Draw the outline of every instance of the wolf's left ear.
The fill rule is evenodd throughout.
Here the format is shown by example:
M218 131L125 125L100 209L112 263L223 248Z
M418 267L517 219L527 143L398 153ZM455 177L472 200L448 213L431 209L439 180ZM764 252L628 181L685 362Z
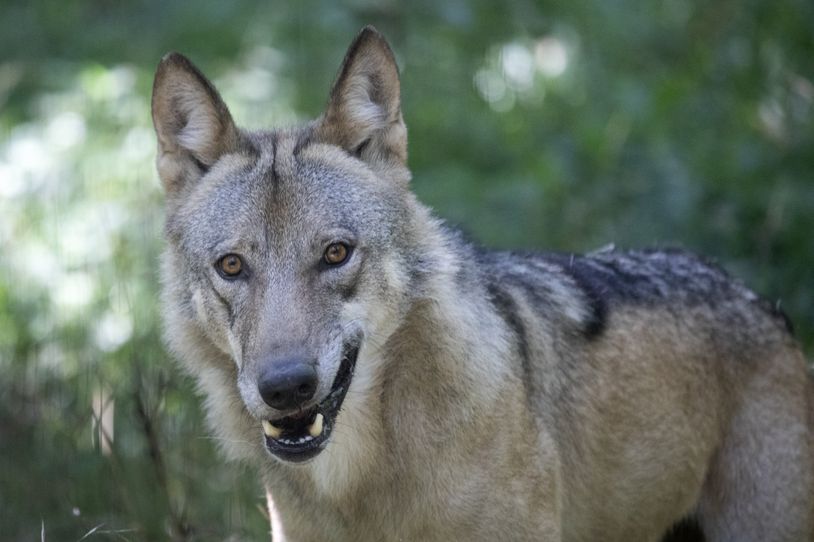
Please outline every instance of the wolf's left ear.
M177 53L169 53L161 60L155 76L152 98L152 115L158 142L157 169L168 195L178 195L183 187L198 179L223 155L238 150L240 135L225 104L214 87L186 57Z
M400 106L400 87L398 69L393 53L383 36L371 26L367 26L359 34L349 48L331 92L327 108L317 129L324 140L342 147L374 167L381 166L389 168L406 165L407 151L407 137Z

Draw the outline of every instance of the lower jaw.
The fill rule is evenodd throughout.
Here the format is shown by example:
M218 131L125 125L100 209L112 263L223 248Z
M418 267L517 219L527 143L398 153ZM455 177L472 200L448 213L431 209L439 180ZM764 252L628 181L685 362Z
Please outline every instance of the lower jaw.
M290 449L273 442L266 438L266 448L269 453L278 459L287 463L291 463L295 464L304 463L316 457L323 449L325 444L327 444L327 439L321 444L311 448L301 449Z

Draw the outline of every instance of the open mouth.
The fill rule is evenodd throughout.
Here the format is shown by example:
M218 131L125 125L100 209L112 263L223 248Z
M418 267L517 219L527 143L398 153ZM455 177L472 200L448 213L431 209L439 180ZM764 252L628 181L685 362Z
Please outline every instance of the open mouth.
M341 363L330 392L321 402L306 409L282 418L262 421L266 447L270 453L286 461L293 462L303 462L316 456L326 445L330 437L337 416L350 385L359 351L359 341L344 345Z

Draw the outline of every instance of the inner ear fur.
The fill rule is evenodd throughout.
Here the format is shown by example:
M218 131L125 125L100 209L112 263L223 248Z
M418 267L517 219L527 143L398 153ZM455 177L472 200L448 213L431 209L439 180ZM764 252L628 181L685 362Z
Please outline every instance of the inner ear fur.
M341 147L373 166L405 166L407 157L407 135L400 108L400 87L398 69L392 50L382 35L371 26L367 26L358 35L350 46L332 88L327 107L318 128L321 139Z
M226 106L215 88L187 58L178 53L168 53L160 62L155 75L152 97L152 116L158 142L157 168L163 184L168 193L178 192L185 184L200 177L223 155L238 150L240 135Z

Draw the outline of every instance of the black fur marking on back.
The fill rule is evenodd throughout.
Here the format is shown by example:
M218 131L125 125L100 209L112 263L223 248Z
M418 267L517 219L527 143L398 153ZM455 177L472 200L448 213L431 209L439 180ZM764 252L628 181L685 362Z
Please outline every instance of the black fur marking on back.
M608 309L605 297L608 287L595 272L586 266L582 258L569 255L567 265L559 264L566 274L572 278L578 287L582 290L589 305L590 316L586 322L584 332L587 338L592 339L598 337L604 330L606 326Z
M556 318L558 299L572 287L575 301L582 301L584 310L580 328L586 339L595 339L601 336L615 307L630 305L645 307L659 306L671 311L673 307L710 307L733 328L743 328L749 307L759 310L772 318L789 333L794 334L791 322L779 307L756 295L714 262L683 249L663 248L623 251L610 249L586 254L514 252L492 251L467 244L483 267L488 281L512 286L522 292L539 314Z
M644 271L638 272L624 267L617 261L613 259L599 259L583 255L547 253L540 256L543 260L556 265L561 268L563 272L571 277L585 292L590 300L594 300L596 304L605 305L607 299L614 298L634 302L643 302L661 297L662 293L654 281L654 276ZM600 311L604 314L605 308L596 308ZM626 253L617 253L622 257Z
M706 542L706 538L697 521L696 520L687 518L674 525L662 538L661 542Z
M605 299L606 285L597 278L597 274L586 267L583 257L555 253L497 252L476 249L477 258L492 267L493 281L500 280L503 284L508 283L522 290L532 302L536 311L545 311L553 304L552 295L552 287L555 281L559 281L557 267L565 275L572 279L579 291L573 292L577 296L581 292L588 309L580 330L589 340L600 336L606 327L608 309ZM547 264L546 268L540 268L539 264Z
M523 381L527 387L531 385L532 379L532 375L531 358L526 328L515 300L510 293L501 288L499 284L491 279L486 285L487 293L492 304L498 313L504 320L516 337L518 349L521 357L522 367L524 375ZM526 388L527 398L533 397L532 390Z

